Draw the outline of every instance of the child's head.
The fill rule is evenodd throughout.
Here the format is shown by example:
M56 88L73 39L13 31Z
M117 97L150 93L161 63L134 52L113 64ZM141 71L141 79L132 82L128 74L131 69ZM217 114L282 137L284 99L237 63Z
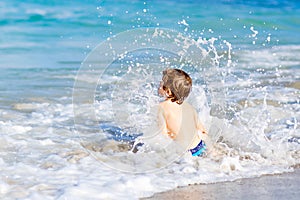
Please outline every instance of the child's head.
M188 74L182 70L178 69L167 69L163 71L163 75L162 80L160 87L160 93L164 92L164 93L167 97L169 99L173 102L175 102L179 104L182 104L186 97L188 97L192 87L192 80Z

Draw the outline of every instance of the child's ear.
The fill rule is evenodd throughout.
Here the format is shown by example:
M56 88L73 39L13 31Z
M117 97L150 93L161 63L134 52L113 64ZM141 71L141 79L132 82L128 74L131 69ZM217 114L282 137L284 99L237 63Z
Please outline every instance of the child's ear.
M171 90L169 88L166 90L166 94L169 96L173 95L172 94Z

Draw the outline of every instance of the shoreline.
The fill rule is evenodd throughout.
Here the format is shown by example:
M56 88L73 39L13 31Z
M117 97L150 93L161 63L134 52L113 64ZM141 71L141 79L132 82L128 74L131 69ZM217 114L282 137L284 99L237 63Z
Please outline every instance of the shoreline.
M179 187L168 191L157 193L150 197L142 198L140 200L174 200L178 199L183 200L197 200L201 199L214 200L218 199L222 200L227 199L252 199L263 199L261 200L270 199L285 199L294 200L299 199L300 195L300 169L296 168L293 172L289 172L281 174L268 175L264 175L260 177L255 178L251 178L239 179L235 181L231 182L222 182L210 184L188 185L190 186Z

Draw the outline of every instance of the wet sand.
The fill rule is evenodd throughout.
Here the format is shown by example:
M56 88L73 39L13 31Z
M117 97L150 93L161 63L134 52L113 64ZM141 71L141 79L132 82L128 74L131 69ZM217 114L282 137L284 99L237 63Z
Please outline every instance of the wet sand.
M239 199L248 200L253 199L257 200L280 199L296 200L300 199L300 169L296 169L294 172L281 174L277 175L268 175L256 178L242 179L232 182L227 182L211 184L201 185L192 185L190 186L177 188L173 190L155 194L154 196L143 199L154 200L214 200Z

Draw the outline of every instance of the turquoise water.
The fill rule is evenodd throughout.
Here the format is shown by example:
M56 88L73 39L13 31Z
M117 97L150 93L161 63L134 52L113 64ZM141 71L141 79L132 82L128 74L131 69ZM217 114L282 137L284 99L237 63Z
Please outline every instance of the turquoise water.
M187 32L196 36L203 35L203 37L221 37L233 44L236 48L242 46L261 48L268 35L271 34L271 41L267 45L299 44L300 40L297 34L299 30L299 19L297 14L300 6L298 1L266 1L262 2L250 1L212 1L208 2L198 1L151 1L147 2L139 1L128 2L124 1L73 1L69 3L65 1L54 1L50 3L45 1L26 1L21 3L17 1L1 1L1 47L2 57L1 68L6 67L37 68L71 66L76 67L85 57L84 53L90 51L88 47L92 48L101 41L111 35L130 29L140 27L163 27L183 31L186 27L177 23L186 20L189 24ZM249 37L252 33L249 29L252 25L258 32L256 45L252 45L253 38ZM20 57L16 61L15 56Z
M0 67L2 71L1 75L2 87L7 88L8 84L12 89L4 89L4 94L9 90L24 90L22 89L36 90L33 85L45 85L49 82L56 84L46 77L52 76L53 70L60 74L74 74L87 54L100 42L110 36L126 30L141 27L158 27L174 29L196 38L200 36L206 38L216 37L220 40L226 40L232 44L234 52L240 49L262 49L285 45L298 45L300 41L298 36L299 30L299 20L298 13L300 5L298 1L216 1L205 2L201 1L134 1L130 2L122 1L73 1L69 3L65 1L54 1L50 2L42 1L2 1L0 19L1 31L0 35L1 41L1 57ZM34 74L45 76L42 80L30 79L31 84L23 84L27 76L34 76ZM59 86L71 87L72 83L67 81ZM259 33L254 38L252 28ZM18 98L25 98L24 94L20 93ZM187 21L188 27L180 22ZM56 90L54 94L60 92Z
M300 137L299 133L300 91L299 83L300 77L300 20L299 16L300 2L296 0L241 1L237 0L203 1L98 1L94 0L54 1L31 1L5 0L0 2L0 167L0 197L9 199L74 198L134 199L187 184L226 181L289 171L300 162ZM128 30L147 28L163 28L177 31L188 37L198 41L207 42L206 47L214 48L212 52L220 56L216 71L212 71L208 78L204 80L191 68L185 67L195 81L194 92L201 96L203 87L208 99L207 106L195 106L202 118L213 118L211 126L212 138L227 148L215 158L206 157L200 160L182 159L163 169L158 167L156 173L134 174L110 170L112 165L116 165L120 162L136 163L131 154L114 143L105 139L86 117L85 105L81 106L83 125L85 133L76 133L72 100L73 88L77 73L87 55L100 43L113 36ZM106 74L97 87L95 101L98 110L96 113L100 120L116 122L111 109L112 100L124 103L134 110L129 116L130 122L122 120L123 115L118 119L120 123L138 131L148 125L148 105L159 101L155 92L159 78L160 68L147 70L154 75L148 78L140 71L146 66L136 61L123 73ZM212 103L209 92L210 86L220 92L224 107L220 108ZM144 153L139 156L152 158L154 163L145 163L151 167L162 165L152 154ZM102 153L117 156L114 161L105 165L106 157L102 157ZM145 54L139 53L124 58L124 64L135 56L141 59ZM85 87L89 87L91 77L80 77ZM112 91L120 91L124 98L116 100ZM161 64L161 58L153 56L155 60L155 66ZM124 74L128 74L128 81L121 79ZM214 129L214 123L218 124L219 130ZM137 89L135 83L142 84ZM236 170L230 170L233 164ZM114 63L118 70L119 63ZM125 45L120 41L119 46ZM115 150L120 153L113 154ZM127 91L131 91L129 97Z

